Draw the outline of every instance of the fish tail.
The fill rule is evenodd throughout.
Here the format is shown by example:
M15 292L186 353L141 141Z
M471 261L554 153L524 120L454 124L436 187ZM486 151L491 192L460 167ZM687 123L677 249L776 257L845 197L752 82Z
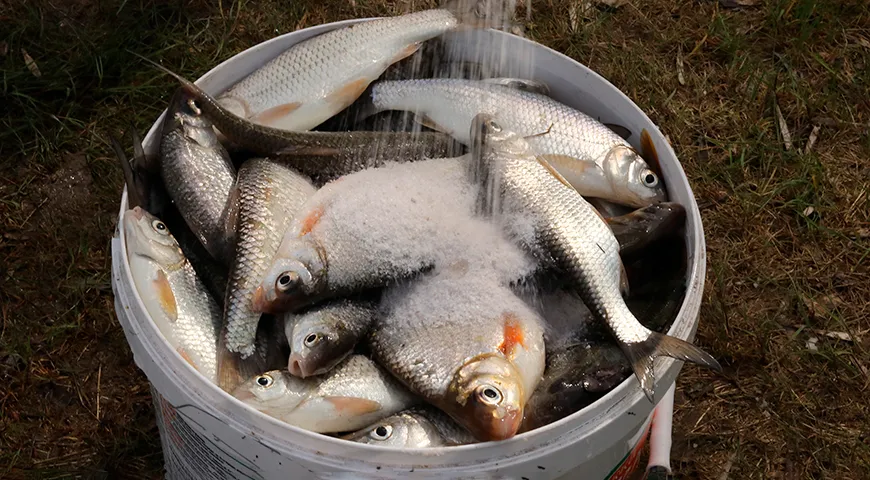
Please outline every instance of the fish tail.
M693 344L674 337L651 331L646 340L633 343L621 343L622 348L629 360L633 370L645 394L650 401L654 401L654 388L655 380L653 364L655 357L665 356L689 362L708 367L721 373L722 369L718 361L709 354Z

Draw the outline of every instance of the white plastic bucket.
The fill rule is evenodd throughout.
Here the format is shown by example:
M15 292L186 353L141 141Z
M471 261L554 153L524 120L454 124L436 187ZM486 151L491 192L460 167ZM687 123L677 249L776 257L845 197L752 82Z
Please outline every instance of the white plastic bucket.
M504 441L445 448L405 450L356 444L294 428L243 405L199 374L166 342L147 314L131 278L123 230L116 230L112 243L112 281L116 311L137 363L152 384L168 478L227 479L336 479L470 478L493 479L622 478L636 466L648 432L653 405L645 398L633 376L592 405L560 421ZM454 55L469 59L480 59L478 52L491 52L503 76L524 77L547 82L554 98L589 114L603 122L624 125L634 134L629 140L638 149L640 131L647 128L658 151L670 199L686 206L689 283L684 302L668 334L691 341L696 330L704 280L706 257L700 214L688 181L670 146L650 119L620 91L597 74L568 57L526 39L492 30L454 32L446 36ZM220 64L195 82L209 93L219 93L295 43L326 31L370 19L359 19L323 25L289 33L253 47ZM674 382L683 362L660 358L656 363L657 395L660 399ZM162 115L144 138L146 151L156 152ZM122 198L121 215L126 206L126 190Z

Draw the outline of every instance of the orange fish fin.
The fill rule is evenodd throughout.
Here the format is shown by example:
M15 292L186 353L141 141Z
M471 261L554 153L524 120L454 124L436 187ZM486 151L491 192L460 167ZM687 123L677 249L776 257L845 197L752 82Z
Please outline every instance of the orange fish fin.
M192 366L196 368L196 366L193 360L187 352L183 347L178 347L176 350L182 357L185 360Z
M643 129L640 136L642 156L652 170L662 179L662 172L658 154L655 146L649 133L646 129Z
M525 348L524 332L520 321L516 314L512 312L505 312L502 314L503 324L503 340L499 346L499 350L506 356L511 356L517 346Z
M395 63L409 57L418 51L422 43L414 43L409 45L400 51L393 59L391 63Z
M303 104L300 102L295 102L279 105L268 109L254 116L251 120L262 125L271 125L284 118L299 108Z
M351 415L362 415L379 411L382 408L380 403L375 401L361 398L336 396L327 396L322 398L333 405L337 413Z
M153 285L156 290L159 303L171 321L174 322L177 320L178 316L176 299L173 292L166 275L162 269L157 272L157 278L153 281Z
M337 90L334 91L325 97L326 101L343 109L351 104L359 98L369 85L371 83L371 79L365 78L360 78L346 84Z
M301 227L300 232L300 236L310 233L317 224L322 216L323 212L323 207L316 207L308 213L308 215L303 218Z
M555 178L568 187L574 190L574 187L552 166L547 157L553 158L555 156L549 155L539 155L535 157L539 163L551 173ZM563 157L562 155L557 157Z

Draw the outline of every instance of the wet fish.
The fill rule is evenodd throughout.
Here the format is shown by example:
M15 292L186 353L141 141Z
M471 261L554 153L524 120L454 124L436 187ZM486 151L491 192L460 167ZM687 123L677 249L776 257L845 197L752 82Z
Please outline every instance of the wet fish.
M427 10L399 16L374 20L334 30L309 39L293 46L239 82L218 97L218 101L233 113L257 123L287 130L302 131L311 129L347 107L363 93L370 83L380 76L390 65L415 53L422 42L454 29L459 22L448 10Z
M209 253L224 264L229 264L232 254L232 229L227 227L227 202L235 177L235 170L225 149L218 140L210 122L201 111L184 93L179 91L174 97L164 120L160 148L160 171L166 189L185 221Z
M642 208L621 216L608 218L606 222L610 227L620 246L620 253L624 258L636 255L655 242L663 238L677 234L684 225L686 217L686 209L681 205L674 202L663 202Z
M324 374L351 353L355 345L368 331L377 313L377 304L369 301L358 301L346 299L341 299L325 303L292 318L287 323L291 328L286 331L292 352L288 361L288 370L291 374L301 378Z
M372 425L341 438L359 443L397 448L425 448L460 445L476 443L476 439L466 430L457 424L450 417L434 408L423 406L403 411L379 421Z
M387 290L382 301L383 316L376 321L371 335L370 344L374 358L405 384L410 390L449 415L481 441L509 439L516 433L522 419L524 406L539 382L544 369L545 356L542 320L506 287L481 271L469 269L464 272L445 271L412 284Z
M526 137L529 145L535 153L544 157L581 194L631 206L640 207L665 200L666 194L662 181L641 156L621 137L593 118L541 94L480 81L456 79L428 79L424 80L390 81L374 84L371 96L376 110L407 110L418 114L425 125L450 134L467 145L470 140L468 130L474 116L480 113L490 114L504 128Z
M179 81L181 85L178 95L185 98L186 102L205 114L227 139L238 146L259 155L283 162L307 175L320 175L335 176L352 173L370 167L380 166L387 162L449 157L461 154L462 148L448 135L437 132L393 132L371 131L333 132L293 132L256 124L232 113L211 96L191 82L149 59L139 56L144 60Z
M232 393L236 398L257 410L292 425L315 432L326 433L353 431L362 428L388 416L413 406L419 401L385 371L367 357L353 354L325 375L302 379L292 376L285 370L276 370L267 372L250 379Z
M242 360L248 358L254 351L254 342L260 314L252 309L256 290L281 240L282 235L296 211L315 192L315 188L306 177L288 168L263 159L253 159L246 162L241 168L230 199L232 224L236 225L237 237L235 256L230 272L230 279L227 289L221 344L220 380L222 388L229 391L234 383L239 381L238 369L224 369L224 364L239 361L239 357L230 353L239 353Z
M631 375L631 367L618 345L612 342L596 342L582 341L566 345L561 345L554 348L548 345L547 366L540 384L527 404L521 431L528 431L554 422L575 413L603 396Z
M688 342L652 331L642 325L628 308L621 292L627 289L627 280L619 255L619 244L603 219L546 161L531 154L530 146L523 138L501 126L490 115L482 114L475 117L471 132L473 153L469 168L470 175L493 192L487 201L490 207L497 205L505 211L518 210L532 213L537 222L535 234L537 245L549 255L557 267L561 268L577 292L599 321L607 325L627 357L644 393L652 401L654 397L654 358L663 355L721 370L719 363L710 355Z
M254 309L266 312L296 311L318 301L385 286L441 264L464 260L477 264L488 262L496 263L506 282L534 269L531 260L504 238L498 228L485 220L474 218L471 214L477 192L465 178L462 159L434 159L414 163L390 165L358 172L339 179L321 188L300 211L288 230L257 292Z
M184 257L178 244L163 222L141 208L137 206L124 213L123 223L131 272L136 287L150 316L171 346L189 363L213 383L216 379L217 337L221 316L220 307L209 295L188 261Z

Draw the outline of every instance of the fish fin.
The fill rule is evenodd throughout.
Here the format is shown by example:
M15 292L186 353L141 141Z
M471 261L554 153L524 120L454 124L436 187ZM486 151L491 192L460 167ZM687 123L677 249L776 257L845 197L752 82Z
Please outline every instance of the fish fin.
M110 145L118 159L120 163L127 188L128 204L128 208L132 209L137 206L144 207L143 198L144 193L139 190L139 186L133 171L133 167L126 155L123 148L117 138L109 134Z
M632 133L629 129L621 125L608 123L602 124L622 138L627 141L631 137Z
M311 210L301 221L300 236L310 233L313 229L318 223L322 216L324 212L323 206L318 206Z
M540 164L559 181L571 189L576 191L572 185L552 166L547 157L552 158L555 156L549 155L539 155L535 157Z
M332 396L324 396L323 400L332 404L338 414L354 416L378 412L382 407L380 403L375 401L356 397Z
M620 257L619 263L620 267L620 291L623 297L629 296L630 292L629 280L625 265Z
M548 85L542 82L527 79L498 77L496 78L489 78L481 80L481 82L503 86L514 89L524 91L545 95L549 95L549 89Z
M413 43L407 46L403 49L394 57L390 63L396 63L404 59L409 57L418 51L423 43L417 42L418 43Z
M281 121L293 113L297 109L302 106L302 102L293 102L276 106L263 111L253 117L251 121L262 125L273 126Z
M234 353L229 351L226 345L226 338L227 330L225 326L221 331L218 341L217 356L217 382L219 387L225 391L231 394L243 383L252 377L266 371L265 367L261 359L258 355L251 355L244 359L240 354Z
M342 109L350 105L360 97L365 90L366 90L373 79L367 78L360 78L349 82L340 88L327 95L324 100L331 104L338 106Z
M646 129L643 129L640 137L641 142L642 156L649 166L659 177L661 179L663 178L661 166L658 154L655 146L649 133Z
M503 339L499 346L499 350L506 356L510 358L513 354L517 346L526 348L524 331L517 315L512 312L507 311L502 314L503 326Z
M430 117L424 114L414 113L414 120L418 123L423 126L439 132L446 133L450 133L449 130L441 126Z
M176 350L181 356L187 362L196 369L198 369L197 366L194 361L183 347L180 346L176 348Z
M132 122L130 128L133 147L133 156L132 160L134 167L155 175L159 175L160 171L159 157L156 155L147 155L144 149L141 137Z
M156 290L158 300L164 311L172 322L177 321L178 316L176 299L166 275L163 270L158 270L157 274L157 278L153 281L153 285Z
M665 356L689 362L708 367L718 372L722 371L721 365L716 359L696 346L683 340L656 332L650 332L648 338L642 342L632 343L621 343L620 345L630 362L633 371L640 383L642 389L649 400L654 402L654 359L660 356Z

